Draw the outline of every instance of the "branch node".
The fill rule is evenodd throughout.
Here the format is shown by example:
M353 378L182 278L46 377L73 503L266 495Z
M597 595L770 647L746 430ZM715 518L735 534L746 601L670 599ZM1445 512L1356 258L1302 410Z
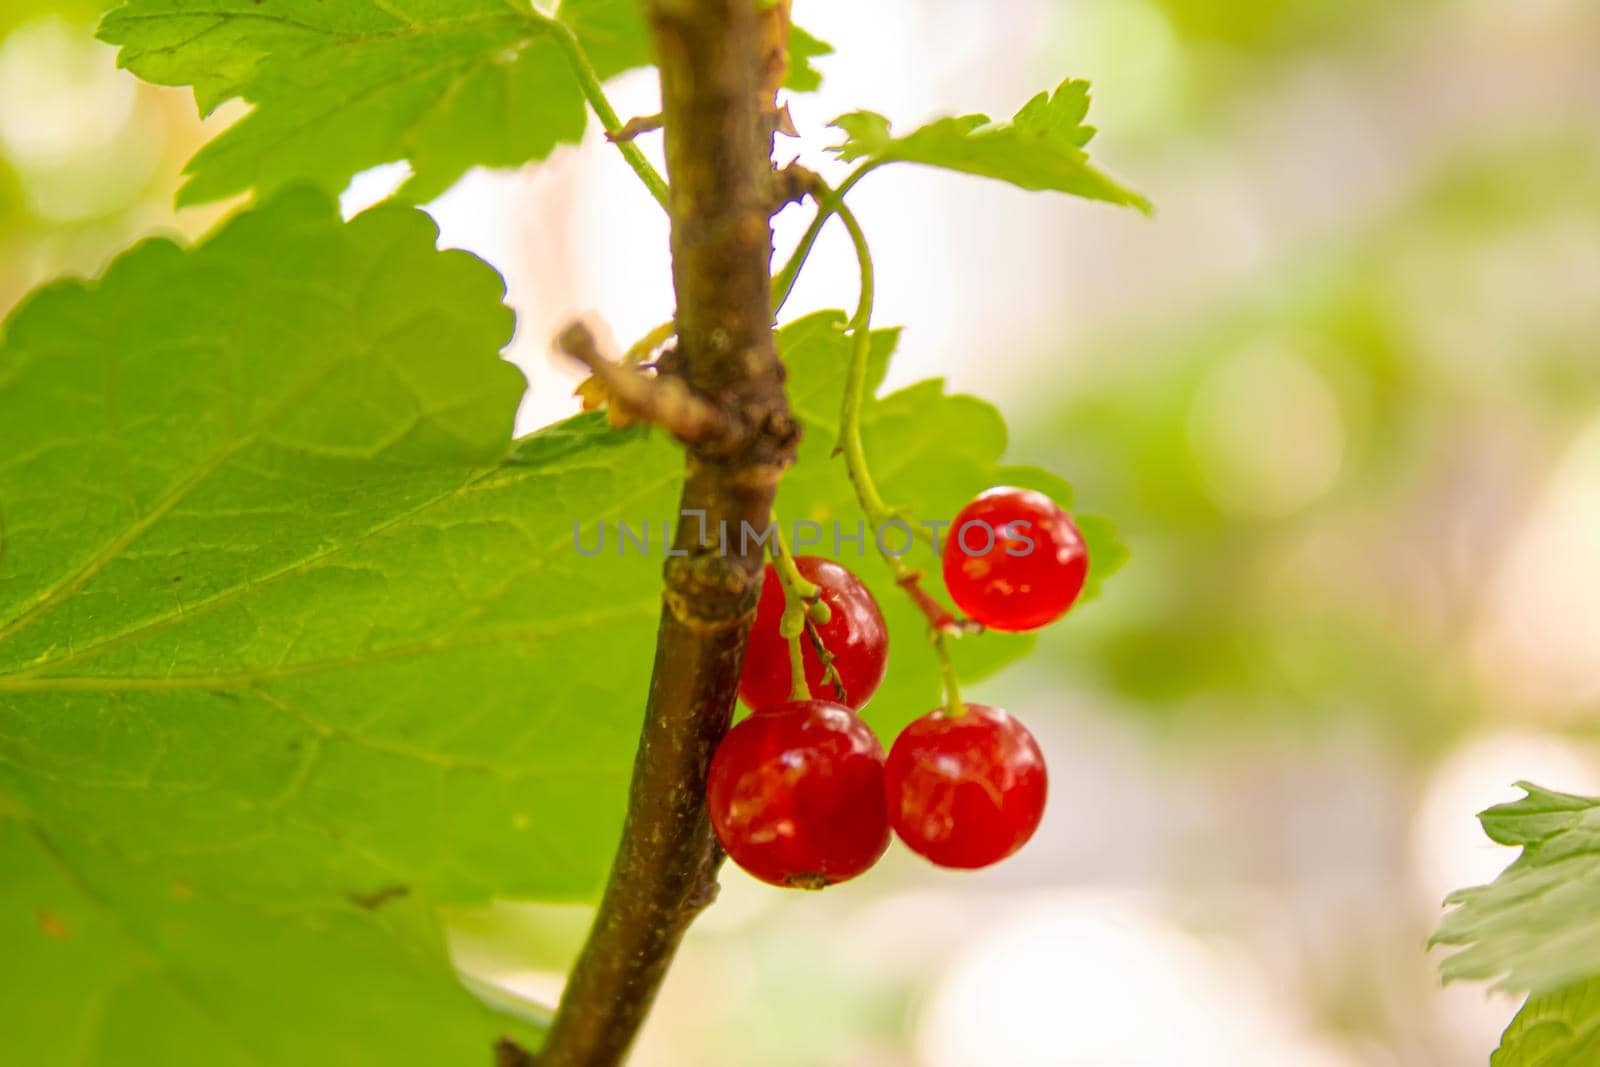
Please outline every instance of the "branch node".
M494 1050L495 1057L494 1062L496 1067L536 1067L536 1059L511 1038L502 1037L495 1043Z
M620 144L629 142L644 134L661 129L664 123L662 113L635 117L629 120L618 129L605 132L606 140L614 144Z
M797 162L792 162L772 172L769 195L768 214L775 214L790 203L797 203L809 196L814 196L825 186L819 174Z
M769 129L772 133L784 135L793 138L798 138L800 134L794 122L788 103L786 102L766 112L763 117L764 127Z
M723 410L694 393L680 377L659 375L649 376L638 369L615 362L603 355L591 329L584 323L576 320L561 331L554 344L558 350L588 367L594 378L580 385L577 393L585 398L586 409L609 403L631 420L646 421L662 427L686 444L699 446L724 445L740 437L736 423Z
M701 883L686 903L692 915L697 915L711 906L718 897L720 890L720 884L713 875Z

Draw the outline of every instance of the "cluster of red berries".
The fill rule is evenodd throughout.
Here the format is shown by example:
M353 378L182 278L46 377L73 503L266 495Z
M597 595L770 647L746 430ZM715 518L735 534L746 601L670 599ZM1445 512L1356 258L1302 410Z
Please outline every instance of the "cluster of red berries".
M1002 860L1026 844L1041 820L1048 782L1042 754L1028 729L1002 709L970 703L935 709L901 731L886 757L877 736L856 714L884 679L889 635L879 607L865 586L838 562L803 556L794 561L801 575L820 589L815 642L804 642L803 660L810 699L792 700L790 645L780 626L787 606L783 582L768 564L741 681L741 695L754 713L731 730L715 754L708 777L708 803L714 829L726 853L752 876L779 886L821 888L862 874L886 851L892 829L907 846L942 867L980 868ZM1089 565L1083 540L1068 515L1044 494L1012 488L994 488L978 496L955 518L942 552L944 585L959 609L986 628L1004 631L1034 630L1064 615L1081 592Z

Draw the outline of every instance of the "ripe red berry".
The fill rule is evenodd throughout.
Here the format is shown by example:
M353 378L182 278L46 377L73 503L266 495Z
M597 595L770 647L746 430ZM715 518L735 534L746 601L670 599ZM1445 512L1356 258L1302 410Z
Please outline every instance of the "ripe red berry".
M1037 629L1061 617L1072 606L1083 588L1089 562L1083 539L1067 513L1041 492L1000 486L987 490L963 508L951 525L943 551L943 577L950 596L967 616L991 629L1014 632Z
M868 589L846 567L826 558L801 556L794 560L803 577L820 587L820 601L829 607L829 620L814 625L845 689L844 703L853 709L862 708L884 678L888 651L888 633L881 611ZM792 699L789 643L779 630L785 606L784 589L773 565L768 563L739 688L746 704L757 710ZM838 694L831 682L825 681L824 666L809 636L802 635L806 680L813 699L838 701Z
M713 758L708 777L708 806L715 833L731 859L752 875L773 885L816 889L850 879L871 867L886 849L890 838L885 801L882 747L870 728L847 707L826 701L790 702L757 711L729 731Z
M891 826L907 846L940 866L966 869L983 867L1008 857L1029 840L1040 822L1047 796L1047 775L1043 757L1029 730L1003 710L979 704L966 704L963 714L951 716L942 707L918 719L904 729L893 744L885 768Z

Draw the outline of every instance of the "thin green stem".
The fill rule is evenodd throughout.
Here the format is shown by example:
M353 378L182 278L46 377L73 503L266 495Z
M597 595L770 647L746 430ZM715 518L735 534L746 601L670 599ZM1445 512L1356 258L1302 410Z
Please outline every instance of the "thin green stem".
M805 632L803 626L800 633L788 639L791 679L790 700L796 702L808 701L812 698L805 673L805 664L803 650L803 643Z
M532 17L551 32L567 57L584 95L607 134L615 135L622 130L623 124L607 98L597 72L573 31L563 22L533 9ZM638 176L661 207L669 209L667 182L631 140L619 140L614 142L625 160Z
M801 270L827 221L835 212L834 202L842 204L844 195L879 164L873 160L860 165L845 178L829 197L819 198L817 213L786 262L773 279L772 300L774 315L785 304L791 293Z
M773 540L770 552L775 570L785 593L785 604L780 626L788 643L791 675L790 700L804 701L812 698L806 676L803 643L806 637L809 605L820 595L820 588L802 575L783 536L781 523L775 512L771 516Z
M805 608L804 602L814 601L820 595L820 588L802 575L783 536L781 523L774 511L771 519L773 534L772 556L775 568L786 592L794 598L792 604Z
M959 717L965 713L966 709L961 697L957 677L949 651L948 644L945 634L937 628L930 628L931 643L939 660L945 696L945 713L947 717Z
M810 225L781 269L772 279L772 302L774 315L781 309L791 293L801 268L812 249L826 222L832 213L830 209L820 204Z
M889 507L883 500L870 473L861 437L860 422L871 349L870 327L875 291L875 278L870 249L858 219L842 199L842 188L819 195L819 220L824 211L836 214L847 229L856 253L860 278L860 295L856 311L851 320L852 348L841 412L840 448L862 509L874 530L885 522L900 518L900 511ZM900 585L927 618L929 639L939 660L948 716L961 716L965 711L947 641L947 631L959 623L920 587L921 573L908 567L902 559L888 552L879 538L880 552ZM927 543L932 544L931 535L921 529Z
M884 501L871 474L861 437L860 418L865 396L871 349L871 319L875 294L875 276L869 247L859 221L837 191L822 193L821 204L839 217L849 234L857 256L860 279L860 295L856 311L850 322L852 348L842 405L839 447L845 458L848 473L869 523L876 529L889 522L899 521L917 538L932 546L932 536L929 530L905 522L900 509L892 508ZM892 559L897 579L905 575L906 569L898 559L885 552L886 558Z
M829 193L821 200L822 208L838 215L847 229L856 253L860 275L860 294L856 311L850 322L852 349L842 403L839 447L845 458L848 473L869 523L875 528L896 516L879 494L868 467L860 432L860 417L869 365L871 344L870 323L875 295L875 274L870 251L863 231L853 212L836 193Z

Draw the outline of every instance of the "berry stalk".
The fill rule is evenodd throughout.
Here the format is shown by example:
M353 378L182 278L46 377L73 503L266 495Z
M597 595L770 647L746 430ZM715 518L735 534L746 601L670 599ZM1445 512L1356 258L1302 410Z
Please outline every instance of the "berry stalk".
M773 302L775 314L786 303L801 270L827 221L832 216L848 191L877 167L881 165L881 161L867 160L856 167L832 193L831 197L826 200L819 198L815 217L796 245L789 258L773 279Z
M783 537L781 523L774 512L772 519L773 541L771 553L773 566L785 593L785 608L780 623L780 632L788 644L790 676L790 699L797 702L811 699L805 668L804 643L808 636L816 641L819 654L827 656L810 623L810 612L815 605L827 609L817 600L821 589L802 575Z
M850 322L852 349L842 404L839 448L863 512L873 528L900 517L900 512L884 503L870 472L861 435L860 421L871 347L871 321L875 292L875 277L870 248L856 216L843 199L841 190L822 189L819 193L819 220L824 218L821 210L837 214L850 236L858 262L860 292L857 308ZM887 550L879 540L880 553L899 584L927 618L929 639L939 660L948 708L952 715L960 715L963 710L956 674L947 643L947 634L964 632L966 627L920 587L921 575ZM910 526L916 536L934 548L931 534L922 526ZM850 182L864 175L865 170L857 170Z

